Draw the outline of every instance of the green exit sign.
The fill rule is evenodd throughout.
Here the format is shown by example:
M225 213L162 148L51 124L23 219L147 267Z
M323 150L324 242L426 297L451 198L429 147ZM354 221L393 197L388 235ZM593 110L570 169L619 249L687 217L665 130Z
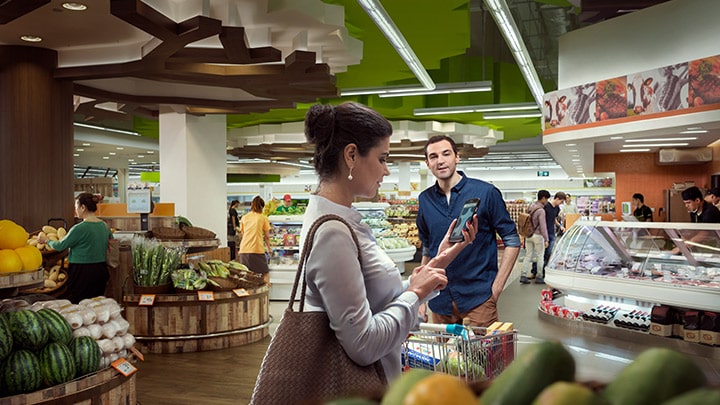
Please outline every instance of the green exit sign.
M540 177L548 177L549 175L549 171L537 171L537 176Z

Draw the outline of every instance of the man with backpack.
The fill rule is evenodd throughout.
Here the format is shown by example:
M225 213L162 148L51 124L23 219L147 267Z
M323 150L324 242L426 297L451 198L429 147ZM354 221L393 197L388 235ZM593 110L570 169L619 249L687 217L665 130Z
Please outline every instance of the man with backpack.
M549 244L549 239L545 212L544 208L550 197L550 193L546 190L539 190L537 194L538 200L528 208L529 218L519 225L521 225L521 234L525 234L525 256L522 265L520 284L529 284L528 274L531 269L534 255L537 263L537 269L543 269L544 265L544 255L545 249Z

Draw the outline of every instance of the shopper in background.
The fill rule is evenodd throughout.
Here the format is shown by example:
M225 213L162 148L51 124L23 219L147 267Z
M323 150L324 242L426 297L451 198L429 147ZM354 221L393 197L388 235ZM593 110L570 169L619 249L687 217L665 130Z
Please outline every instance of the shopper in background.
M68 280L66 284L66 290L62 297L67 299L76 304L81 300L104 295L109 277L106 261L108 245L108 240L113 238L108 225L95 215L99 198L89 193L81 193L76 197L75 210L76 217L83 221L73 226L61 241L48 240L44 237L38 236L38 243L47 243L49 247L57 251L63 251L69 248L68 261Z
M557 192L550 201L547 202L544 207L546 219L547 231L549 239L548 244L545 249L544 258L544 265L541 272L542 274L538 276L536 274L535 283L538 284L544 284L544 279L545 269L550 258L556 238L556 229L562 234L565 230L559 219L560 205L566 200L566 196L564 192Z
M694 186L686 189L681 192L682 198L685 206L688 210L690 214L690 221L697 223L720 223L720 210L713 205L705 201L699 188Z
M230 252L230 260L235 260L237 252L236 244L237 240L237 231L239 227L239 221L237 209L239 205L239 200L231 200L230 207L228 212L227 225L228 245Z
M644 198L643 194L635 193L632 197L632 204L635 208L633 212L633 216L637 218L641 222L653 222L653 212L651 208L644 204Z
M448 287L429 303L434 323L462 323L467 316L472 326L488 326L498 320L497 302L515 263L520 249L520 241L515 222L511 219L500 191L490 183L466 177L464 173L456 170L460 157L454 140L450 136L438 135L429 139L425 146L426 164L436 178L436 183L420 194L417 221L419 236L423 246L422 263L428 263L431 257L436 255L444 239L445 230L459 214L466 200L477 197L480 201L477 216L478 224L476 240L464 251L447 268ZM505 247L499 269L498 262L497 233L502 238Z
M549 240L545 209L544 208L550 197L550 193L546 190L539 190L537 194L537 201L532 204L528 207L528 211L531 215L530 219L534 230L533 234L525 239L525 256L522 265L520 284L530 284L528 274L532 266L533 261L537 263L537 268L543 269L544 265L544 253L549 244Z
M714 187L708 191L705 197L705 201L708 202L716 207L720 209L720 188L716 187Z
M569 214L578 214L578 210L576 205L573 204L571 194L567 193L566 192L566 197L563 205L561 210L564 215Z
M327 313L331 326L344 350L352 360L361 365L367 365L381 360L389 382L401 374L401 345L411 330L417 327L420 303L428 299L435 290L444 288L447 282L444 268L466 246L475 238L475 223L468 224L464 242L453 244L447 242L448 231L439 256L427 264L414 269L409 281L403 281L397 266L377 243L368 225L361 223L362 215L351 205L356 197L372 198L376 195L384 177L389 174L387 163L392 128L389 122L377 112L359 103L345 102L334 107L327 105L313 105L308 112L305 121L306 140L315 145L313 163L319 178L319 185L315 193L310 195L300 239L305 240L309 227L320 217L326 214L336 214L351 224L360 244L361 266L356 246L347 227L338 221L329 221L321 225L316 232L306 266L307 293L306 300L307 311L323 311Z
M262 212L265 205L264 201L260 196L256 196L252 201L250 211L242 216L240 220L240 231L241 235L239 251L238 261L246 266L253 272L263 274L266 282L269 282L269 277L268 256L265 254L271 254L270 235L270 224L268 219Z
M290 211L290 209L293 205L292 199L290 194L285 194L283 197L283 204L277 207L275 212L278 214L288 214Z

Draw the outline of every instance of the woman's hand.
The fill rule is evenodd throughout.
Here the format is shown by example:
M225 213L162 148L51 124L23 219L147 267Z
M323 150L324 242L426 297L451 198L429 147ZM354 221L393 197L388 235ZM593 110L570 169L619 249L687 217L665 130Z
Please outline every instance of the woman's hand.
M39 235L38 234L37 240L38 244L43 244L47 243L48 239L46 237Z
M421 300L427 297L432 291L444 289L447 283L447 277L446 277L444 268L439 268L427 266L420 266L415 268L409 280L410 284L408 290L416 293Z
M468 222L462 230L463 237L463 241L454 243L449 241L449 238L458 219L453 220L442 241L438 249L438 254L428 262L427 266L441 267L443 268L448 266L464 248L473 242L477 234L478 224L477 215L473 215L472 220Z

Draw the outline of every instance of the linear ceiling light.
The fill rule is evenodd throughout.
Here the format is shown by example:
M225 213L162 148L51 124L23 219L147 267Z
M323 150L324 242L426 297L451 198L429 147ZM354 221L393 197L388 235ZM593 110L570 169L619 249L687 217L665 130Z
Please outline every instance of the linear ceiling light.
M412 90L401 90L395 91L391 90L387 92L379 94L380 97L390 97L413 96L419 95L442 94L460 93L479 92L486 92L492 90L492 81L478 81L476 82L448 83L437 84L435 90L417 88Z
M436 86L424 67L397 27L394 23L378 0L357 0L360 5L383 33L415 75L425 89L433 90Z
M75 122L73 125L81 127L99 130L124 134L137 136L141 136L138 132L116 129L93 125Z
M483 113L483 119L501 119L524 118L534 118L541 117L542 113L538 111L521 111L517 112L493 112Z
M530 102L528 103L518 103L498 104L476 105L457 106L430 108L422 108L414 109L413 114L416 116L426 115L445 114L470 113L479 112L504 111L516 111L537 110L538 108L537 104Z
M542 105L544 93L543 89L526 47L523 41L505 0L484 0L485 5L489 8L491 14L507 43L536 102L538 106Z
M656 138L634 139L628 139L624 141L627 143L633 143L650 142L654 142L677 141L686 141L695 140L698 138L696 137L676 137L672 138Z
M648 147L668 147L687 146L690 144L686 142L679 142L677 143L665 143L643 144L626 144L621 147L626 148L636 148L641 147L639 148Z

